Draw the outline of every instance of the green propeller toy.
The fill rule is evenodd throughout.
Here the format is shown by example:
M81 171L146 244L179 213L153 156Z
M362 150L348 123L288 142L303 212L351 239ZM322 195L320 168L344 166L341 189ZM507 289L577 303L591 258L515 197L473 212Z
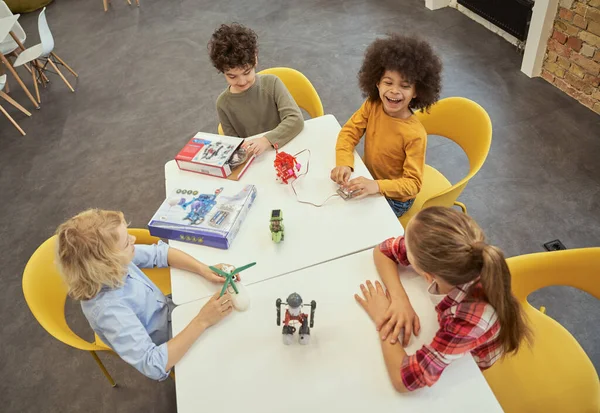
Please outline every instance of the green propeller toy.
M209 267L212 271L220 275L225 278L225 281L221 291L219 297L223 296L229 284L230 284L237 295L239 292L233 280L234 276L242 271L247 269L257 264L254 262L249 264L248 264L241 267L235 268L230 272L222 270L216 267L212 266Z

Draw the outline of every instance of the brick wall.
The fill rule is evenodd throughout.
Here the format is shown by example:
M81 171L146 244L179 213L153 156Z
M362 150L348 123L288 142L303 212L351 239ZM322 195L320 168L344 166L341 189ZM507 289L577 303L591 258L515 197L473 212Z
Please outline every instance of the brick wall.
M543 66L542 77L589 108L600 114L600 4L600 0L560 0L560 2L551 37L548 42L546 57Z

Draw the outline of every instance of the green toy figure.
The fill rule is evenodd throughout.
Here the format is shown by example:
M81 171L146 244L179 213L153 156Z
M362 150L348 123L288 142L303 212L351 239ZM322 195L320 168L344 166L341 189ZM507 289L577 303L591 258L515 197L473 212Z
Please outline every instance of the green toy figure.
M278 210L272 210L270 224L270 229L272 236L272 242L278 243L284 240L284 230L283 219L281 210L277 209Z

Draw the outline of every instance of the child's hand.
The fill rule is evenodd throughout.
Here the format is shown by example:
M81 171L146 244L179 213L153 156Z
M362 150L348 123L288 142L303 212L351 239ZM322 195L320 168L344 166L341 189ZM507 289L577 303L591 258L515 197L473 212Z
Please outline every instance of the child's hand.
M199 274L209 281L216 283L224 283L225 278L214 272L207 266L206 269ZM232 268L236 268L233 265L220 263L221 264L214 265L214 267L227 272ZM236 273L235 277L236 281L240 281L240 275Z
M346 187L349 192L354 192L353 198L363 198L369 195L375 194L379 193L379 186L377 181L365 178L361 176L351 180L347 183Z
M420 332L420 321L412 306L408 300L396 300L392 299L391 303L381 323L377 323L377 330L380 331L382 340L385 340L389 335L391 344L395 344L400 334L403 334L402 345L407 347L412 333L417 337Z
M356 294L354 296L356 300L363 308L367 313L371 319L376 325L383 324L385 321L385 315L390 305L390 300L384 291L380 282L376 281L374 287L371 281L366 281L366 287L362 283L360 287L365 299Z
M338 166L333 168L330 175L331 180L335 182L339 185L345 185L350 177L352 172L351 168L347 166Z
M231 313L233 308L230 294L226 292L222 297L219 297L220 292L218 292L212 296L208 302L203 306L197 316L198 321L202 323L207 327L209 327L215 324Z
M249 155L254 155L258 156L271 147L271 144L267 138L263 136L263 137L246 140L243 142L242 147L248 151Z

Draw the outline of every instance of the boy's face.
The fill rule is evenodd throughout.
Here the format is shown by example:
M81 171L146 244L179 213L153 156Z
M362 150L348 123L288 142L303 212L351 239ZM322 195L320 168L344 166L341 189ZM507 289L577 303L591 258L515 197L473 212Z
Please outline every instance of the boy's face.
M123 222L117 229L119 239L118 242L119 247L123 250L129 262L133 260L135 249L134 244L136 240L135 236L129 234L127 230L127 225Z
M407 82L399 72L386 70L377 86L380 98L382 101L385 112L390 116L405 119L411 116L411 112L409 108L409 104L412 99L416 97L416 90L415 85Z
M231 93L239 93L243 92L251 87L255 83L256 75L255 66L248 66L246 67L234 68L226 70L224 73L225 78L230 88Z

